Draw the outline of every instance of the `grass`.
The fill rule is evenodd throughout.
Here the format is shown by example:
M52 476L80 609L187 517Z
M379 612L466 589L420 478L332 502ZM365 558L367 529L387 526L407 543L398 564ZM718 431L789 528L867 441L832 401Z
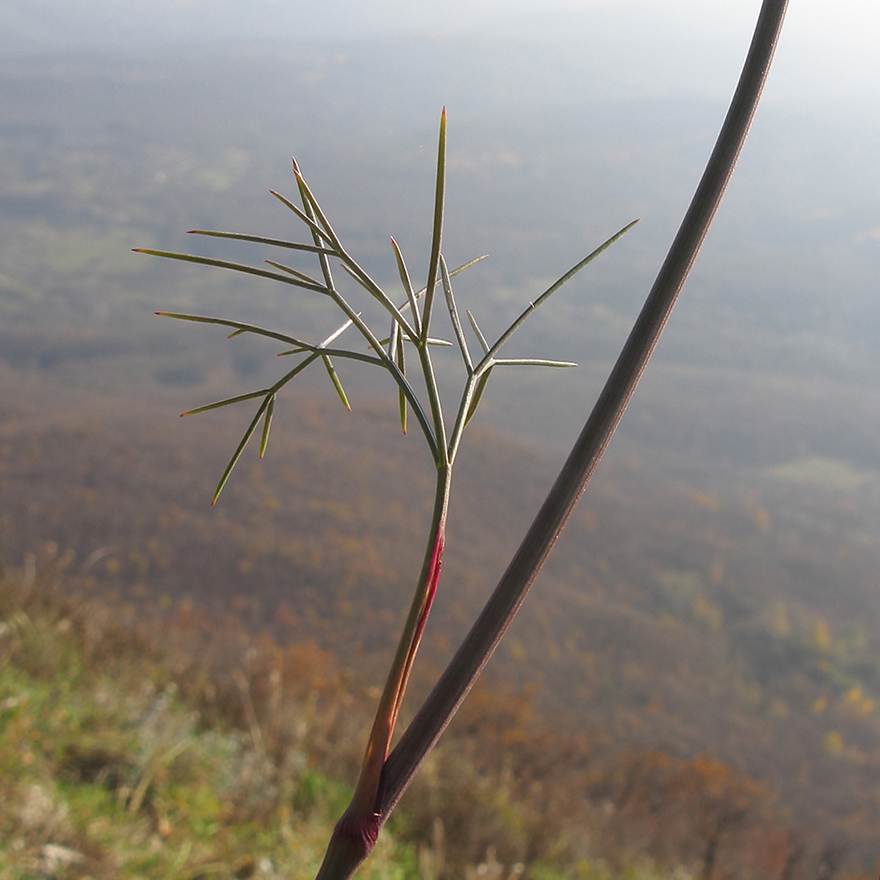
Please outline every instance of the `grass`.
M338 780L353 777L369 715L369 698L362 703L328 656L309 644L281 647L267 637L250 635L231 622L185 606L169 617L148 606L135 607L90 594L65 572L67 560L50 549L39 564L0 575L0 841L0 880L40 877L67 878L305 878L316 873L335 819L351 798L352 787ZM361 876L386 880L518 880L624 880L652 880L691 876L674 866L664 869L648 855L626 846L617 854L593 851L590 797L578 783L546 800L555 783L540 767L564 768L573 746L542 729L527 700L506 692L497 695L477 693L447 743L432 754L424 773L388 825ZM511 760L498 761L500 742L514 743Z
M316 872L336 814L351 791L311 765L304 746L324 721L313 700L289 708L298 714L298 745L292 740L269 755L265 734L241 729L221 709L204 715L193 707L193 695L174 684L174 670L185 658L152 645L147 633L119 623L116 611L98 602L66 599L50 575L4 579L0 636L0 834L6 844L0 856L0 878L56 877L305 877ZM414 846L395 841L393 833L384 840L366 877L415 877ZM223 685L206 681L216 693Z

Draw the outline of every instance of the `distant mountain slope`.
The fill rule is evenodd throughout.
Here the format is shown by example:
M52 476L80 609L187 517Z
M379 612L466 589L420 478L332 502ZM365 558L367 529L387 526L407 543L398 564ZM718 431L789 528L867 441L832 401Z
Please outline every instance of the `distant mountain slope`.
M540 686L542 704L560 723L619 746L660 747L685 757L708 751L775 788L810 822L846 821L847 831L870 853L878 823L880 655L874 635L880 604L875 585L880 553L873 538L878 516L878 477L815 459L804 459L800 471L763 472L748 484L712 495L658 476L639 460L614 455L606 462L489 671L493 679ZM208 505L213 485L235 440L241 417L176 420L166 405L52 400L38 394L17 402L10 388L0 429L3 554L15 561L48 539L73 552L100 589L120 592L134 601L192 599L239 612L254 627L269 626L283 640L306 633L353 668L365 684L378 682L419 561L431 494L429 463L416 437L399 437L391 409L366 402L350 417L329 399L303 395L289 400L264 463L247 454L215 510ZM476 429L456 475L447 563L420 670L436 668L458 640L517 543L553 474L546 462L491 431Z

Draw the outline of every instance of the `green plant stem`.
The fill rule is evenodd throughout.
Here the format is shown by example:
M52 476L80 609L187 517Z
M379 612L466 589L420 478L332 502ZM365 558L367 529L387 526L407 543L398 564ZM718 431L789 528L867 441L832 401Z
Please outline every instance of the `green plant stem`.
M639 316L599 398L576 443L528 533L473 628L384 765L382 789L381 822L385 822L428 753L432 749L493 652L549 554L593 472L632 395L667 320L712 221L749 130L769 70L784 18L787 0L764 0L742 74L714 149L687 212ZM326 874L326 879L345 880L351 873Z
M451 466L443 465L438 470L434 505L427 547L418 583L377 710L367 745L359 778L351 802L336 825L318 876L318 880L340 876L350 876L372 851L381 826L382 774L406 688L436 592L441 569L452 472Z

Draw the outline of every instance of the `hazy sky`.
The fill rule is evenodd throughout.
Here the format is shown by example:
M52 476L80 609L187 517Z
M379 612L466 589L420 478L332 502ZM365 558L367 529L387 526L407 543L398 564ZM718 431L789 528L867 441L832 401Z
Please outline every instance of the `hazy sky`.
M452 47L458 38L491 41L523 38L569 44L567 59L581 57L573 74L592 84L600 61L612 61L621 75L620 93L628 95L689 92L728 98L760 6L759 0L443 0L282 0L0 0L0 52L6 56L48 50L90 48L149 50L158 45L194 45L234 40L271 40L297 46L303 42L385 37L447 39ZM846 101L854 112L880 112L880 2L875 0L790 0L788 19L766 101Z

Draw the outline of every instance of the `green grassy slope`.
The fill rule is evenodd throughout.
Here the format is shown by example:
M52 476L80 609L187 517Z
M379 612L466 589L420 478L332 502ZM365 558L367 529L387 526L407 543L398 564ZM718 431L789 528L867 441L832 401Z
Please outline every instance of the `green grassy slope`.
M72 559L47 550L24 568L0 577L0 878L308 878L314 875L334 820L344 807L363 734L369 700L328 654L304 639L285 648L265 635L253 636L237 620L187 604L171 614L101 598L70 572ZM536 710L533 695L479 687L403 802L359 876L427 880L467 877L603 880L656 880L712 874L714 865L724 877L807 876L828 861L827 839L806 853L796 830L763 787L706 756L685 762L656 751L621 755L559 732Z

